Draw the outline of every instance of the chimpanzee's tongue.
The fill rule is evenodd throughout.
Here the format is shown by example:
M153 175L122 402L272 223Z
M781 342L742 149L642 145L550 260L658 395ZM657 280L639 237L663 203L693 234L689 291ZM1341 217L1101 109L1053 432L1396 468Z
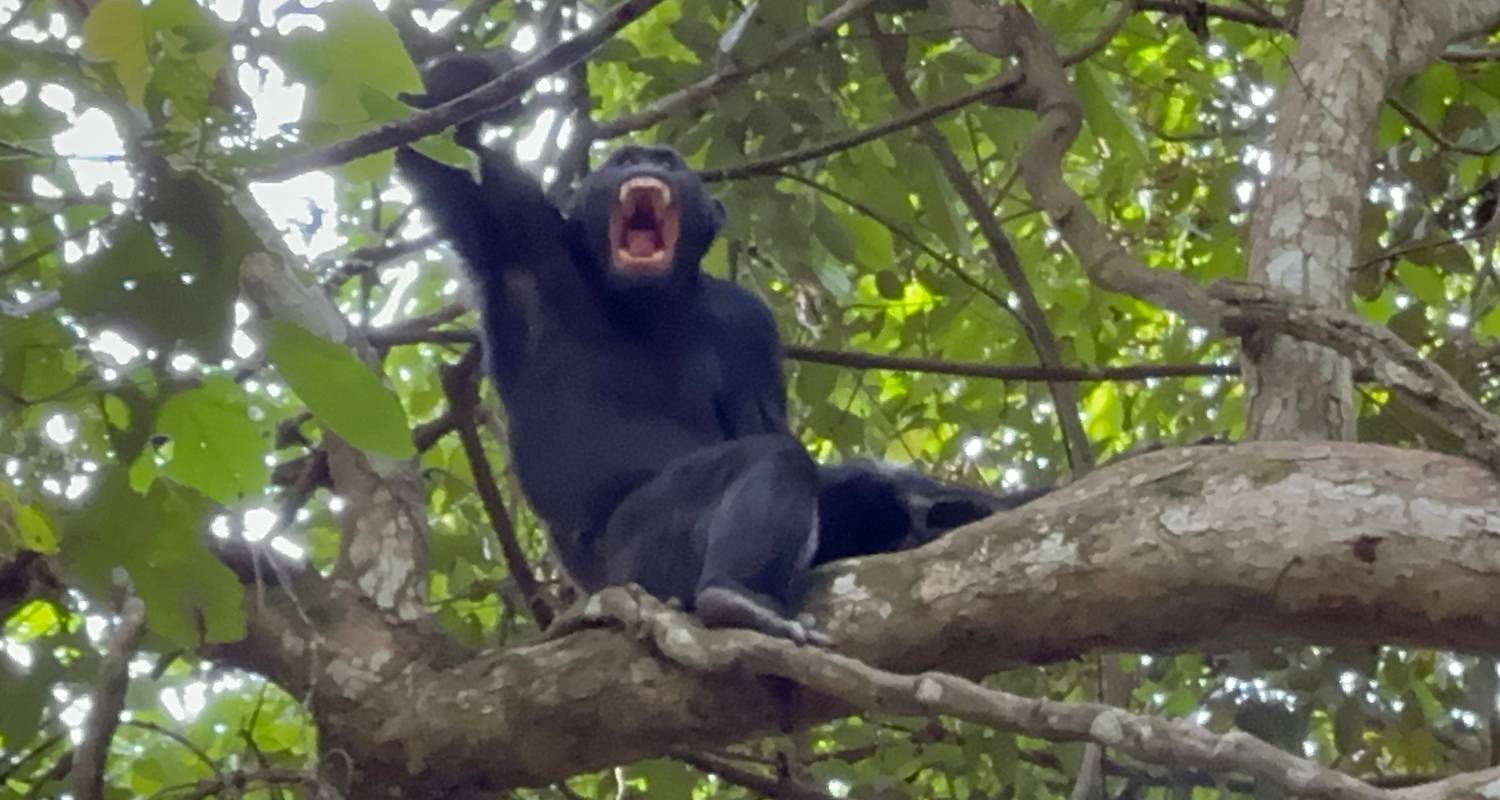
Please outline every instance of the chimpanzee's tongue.
M655 231L649 230L627 230L626 235L626 248L631 257L642 258L647 258L655 255L659 248Z

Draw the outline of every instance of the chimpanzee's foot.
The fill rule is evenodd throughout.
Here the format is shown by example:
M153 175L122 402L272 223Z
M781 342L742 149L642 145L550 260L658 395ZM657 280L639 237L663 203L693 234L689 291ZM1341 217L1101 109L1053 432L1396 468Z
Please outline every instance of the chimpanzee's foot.
M645 591L635 584L629 584L625 586L609 587L581 599L558 614L542 636L541 642L552 641L582 630L594 628L621 628L634 638L642 638L642 604L653 600Z
M695 614L708 627L736 627L752 629L768 635L790 640L798 644L829 645L831 640L812 626L810 617L800 615L798 619L789 619L748 596L729 588L716 586L700 590L695 599Z

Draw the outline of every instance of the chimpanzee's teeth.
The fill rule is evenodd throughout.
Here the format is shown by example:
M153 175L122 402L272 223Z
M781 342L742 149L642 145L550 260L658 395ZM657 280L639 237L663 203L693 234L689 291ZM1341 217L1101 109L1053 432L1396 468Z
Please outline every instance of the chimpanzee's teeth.
M638 177L623 182L618 191L618 202L622 205L626 204L630 195L638 189L650 196L653 207L663 208L671 203L671 191L669 186L664 182L656 178L648 177Z

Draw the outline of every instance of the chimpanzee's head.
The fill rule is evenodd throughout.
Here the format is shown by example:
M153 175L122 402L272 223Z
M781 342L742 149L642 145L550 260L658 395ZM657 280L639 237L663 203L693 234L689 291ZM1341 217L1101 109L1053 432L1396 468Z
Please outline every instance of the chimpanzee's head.
M627 146L615 152L606 162L583 181L574 195L568 215L576 252L608 289L625 290L658 286L690 286L696 281L701 261L724 222L723 206L709 195L701 179L672 148L659 146Z

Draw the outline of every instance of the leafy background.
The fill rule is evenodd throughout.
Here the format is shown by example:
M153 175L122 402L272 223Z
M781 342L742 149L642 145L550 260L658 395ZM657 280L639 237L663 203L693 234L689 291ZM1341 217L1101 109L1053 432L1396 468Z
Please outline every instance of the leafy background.
M34 552L55 558L73 581L20 604L0 594L0 798L55 796L84 713L121 567L146 603L148 629L107 780L114 796L185 796L226 772L306 768L317 739L299 699L199 657L200 646L239 638L246 590L203 541L240 535L327 569L336 557L341 498L299 490L296 465L326 431L384 456L421 458L433 535L426 601L445 627L468 645L517 645L538 635L495 544L458 436L412 437L449 407L440 369L468 348L459 274L391 174L391 152L249 189L267 220L246 216L232 188L307 146L336 142L408 113L397 94L420 89L416 60L452 47L534 53L599 13L586 3L260 2L253 0L3 0L0 12L0 524L0 564ZM891 121L907 112L883 75L867 26L839 25L831 37L778 53L833 3L665 2L574 70L542 83L517 117L489 134L551 180L566 175L584 119L633 140L674 143L696 168L752 173L713 183L731 219L706 268L752 289L774 308L786 341L815 352L787 364L795 427L821 459L874 454L968 482L1008 489L1051 482L1069 474L1058 414L1078 414L1101 460L1141 444L1243 433L1242 387L1233 374L1233 346L1133 298L1097 290L1017 182L1015 165L1032 117L975 101L933 123L1008 234L1067 366L1201 365L1197 376L1082 382L1077 410L1058 407L1045 382L954 376L952 364L1033 365L1038 361L1010 285L930 147L908 127L818 159L760 168L760 160ZM1260 144L1295 41L1249 9L1285 13L1287 2L1234 5L1250 22L1139 10L1073 69L1087 124L1065 163L1067 179L1124 246L1152 265L1203 281L1244 274L1248 208L1267 157ZM1495 407L1500 307L1493 244L1471 231L1500 165L1500 64L1479 58L1441 60L1394 92L1383 113L1355 280L1358 312L1389 326ZM1317 648L1248 654L1121 656L1134 709L1246 729L1297 752L1391 783L1496 761L1495 664L1486 660L1395 648L1351 652ZM1083 749L956 723L873 715L824 725L792 742L801 764L840 797L1066 797ZM241 260L260 245L263 221L380 352L367 361L322 331L255 319L238 286ZM914 2L879 2L881 28L905 34L905 71L923 105L970 93L1006 68L957 42L951 20ZM684 762L655 760L521 796L641 797L736 798L752 793ZM1247 782L1110 760L1110 792L1125 797L1263 796ZM507 469L502 417L487 386L482 438L522 546L552 592L559 576ZM1360 438L1450 451L1454 444L1375 387L1361 394ZM1116 15L1115 4L1070 0L1032 5L1065 53L1092 43ZM1065 700L1092 697L1099 660L994 675L1007 690ZM640 131L608 127L716 71L742 72ZM852 368L817 362L816 350L922 358L922 369ZM738 755L768 765L785 741L747 743ZM245 796L295 796L298 784L251 783Z

